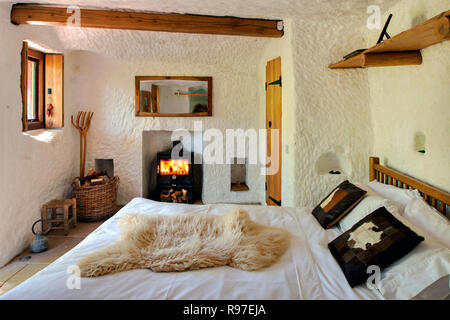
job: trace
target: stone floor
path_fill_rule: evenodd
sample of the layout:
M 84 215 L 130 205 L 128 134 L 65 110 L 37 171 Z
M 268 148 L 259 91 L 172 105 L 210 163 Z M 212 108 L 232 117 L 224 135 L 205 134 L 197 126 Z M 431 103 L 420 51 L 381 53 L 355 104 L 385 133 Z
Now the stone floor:
M 28 249 L 16 257 L 8 264 L 2 268 L 0 268 L 0 295 L 1 295 L 10 290 L 47 266 L 68 251 L 74 247 L 99 226 L 103 222 L 85 223 L 79 222 L 76 227 L 69 230 L 69 234 L 65 237 L 63 230 L 52 230 L 46 235 L 49 240 L 49 248 L 47 251 L 40 253 L 30 253 Z M 30 256 L 32 258 L 25 259 Z

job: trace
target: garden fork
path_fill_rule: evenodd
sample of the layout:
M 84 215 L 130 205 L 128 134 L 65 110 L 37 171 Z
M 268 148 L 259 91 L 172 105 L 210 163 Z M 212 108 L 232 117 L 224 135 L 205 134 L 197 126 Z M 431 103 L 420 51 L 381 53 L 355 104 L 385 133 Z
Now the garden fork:
M 75 124 L 73 114 L 71 117 L 71 121 L 73 125 L 80 133 L 80 179 L 84 178 L 85 167 L 86 153 L 86 146 L 87 140 L 86 138 L 90 125 L 93 114 L 93 112 L 78 112 Z

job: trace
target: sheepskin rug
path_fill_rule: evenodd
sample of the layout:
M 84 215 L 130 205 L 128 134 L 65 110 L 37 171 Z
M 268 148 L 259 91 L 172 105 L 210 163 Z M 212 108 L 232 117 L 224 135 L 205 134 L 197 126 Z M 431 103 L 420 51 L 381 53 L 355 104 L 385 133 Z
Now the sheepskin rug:
M 117 242 L 83 258 L 78 263 L 82 277 L 95 277 L 128 270 L 144 268 L 159 272 L 181 271 L 228 265 L 232 267 L 248 271 L 261 269 L 274 263 L 281 257 L 290 245 L 290 232 L 280 228 L 265 226 L 252 221 L 246 211 L 238 209 L 234 209 L 222 216 L 218 216 L 210 214 L 147 215 L 137 214 L 127 214 L 118 220 L 118 226 L 120 230 L 120 238 Z

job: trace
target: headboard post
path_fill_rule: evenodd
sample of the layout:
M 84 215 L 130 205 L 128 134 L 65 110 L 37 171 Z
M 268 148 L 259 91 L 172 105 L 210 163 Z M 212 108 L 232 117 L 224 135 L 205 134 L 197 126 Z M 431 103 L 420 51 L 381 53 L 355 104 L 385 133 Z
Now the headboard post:
M 377 157 L 370 157 L 369 162 L 369 167 L 370 165 L 369 172 L 369 182 L 377 179 L 377 172 L 374 167 L 375 164 L 379 164 L 379 158 Z

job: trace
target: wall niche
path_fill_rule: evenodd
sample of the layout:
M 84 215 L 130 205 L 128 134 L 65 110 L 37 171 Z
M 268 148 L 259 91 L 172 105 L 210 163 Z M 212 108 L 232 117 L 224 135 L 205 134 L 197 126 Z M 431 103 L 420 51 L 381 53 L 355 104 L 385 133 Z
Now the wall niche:
M 425 154 L 426 152 L 426 147 L 425 149 L 426 143 L 426 138 L 424 133 L 420 131 L 417 131 L 414 137 L 414 147 L 415 151 L 420 153 Z
M 230 166 L 230 178 L 231 186 L 230 190 L 233 191 L 246 191 L 250 190 L 247 184 L 247 159 L 243 158 L 233 158 L 233 162 Z
M 348 161 L 345 157 L 338 153 L 334 152 L 324 152 L 318 159 L 315 166 L 316 173 L 320 175 L 347 175 L 351 173 L 351 167 Z

